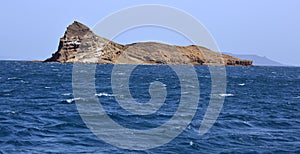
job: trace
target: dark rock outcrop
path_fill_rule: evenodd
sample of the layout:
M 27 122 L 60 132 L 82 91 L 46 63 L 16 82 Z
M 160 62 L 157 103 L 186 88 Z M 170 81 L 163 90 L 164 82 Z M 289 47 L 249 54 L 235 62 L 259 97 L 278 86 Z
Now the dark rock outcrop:
M 194 45 L 186 46 L 178 46 L 170 45 L 154 42 L 142 42 L 125 45 L 122 45 L 96 35 L 86 26 L 76 21 L 68 27 L 64 35 L 60 40 L 58 50 L 49 58 L 44 61 L 47 62 L 61 62 L 63 63 L 68 62 L 75 63 L 73 62 L 84 63 L 117 64 L 127 63 L 128 64 L 183 64 L 206 65 L 224 65 L 247 66 L 252 66 L 252 60 L 244 60 L 228 55 L 215 52 L 203 47 Z

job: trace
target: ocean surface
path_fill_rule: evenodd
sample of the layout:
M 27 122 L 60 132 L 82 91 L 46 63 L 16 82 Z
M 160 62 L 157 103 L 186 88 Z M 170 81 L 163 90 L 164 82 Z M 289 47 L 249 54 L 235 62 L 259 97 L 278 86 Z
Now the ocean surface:
M 179 135 L 169 142 L 156 148 L 141 150 L 122 149 L 110 144 L 99 138 L 89 129 L 82 119 L 76 105 L 76 101 L 81 99 L 74 96 L 72 88 L 72 64 L 43 63 L 15 61 L 0 61 L 0 153 L 300 153 L 300 67 L 226 67 L 227 88 L 226 93 L 217 95 L 225 98 L 222 110 L 218 118 L 210 130 L 204 135 L 199 135 L 199 129 L 211 97 L 211 79 L 209 69 L 205 66 L 195 66 L 200 87 L 198 107 L 195 115 L 189 125 Z M 110 118 L 121 126 L 129 129 L 146 130 L 152 129 L 164 124 L 175 114 L 180 102 L 181 88 L 179 78 L 170 66 L 141 65 L 135 68 L 130 76 L 129 85 L 130 93 L 136 102 L 145 103 L 150 100 L 149 87 L 153 81 L 162 82 L 167 92 L 165 103 L 158 111 L 150 115 L 136 115 L 129 112 L 120 107 L 113 92 L 111 82 L 111 73 L 114 65 L 97 65 L 95 76 L 96 93 L 93 97 L 97 98 Z

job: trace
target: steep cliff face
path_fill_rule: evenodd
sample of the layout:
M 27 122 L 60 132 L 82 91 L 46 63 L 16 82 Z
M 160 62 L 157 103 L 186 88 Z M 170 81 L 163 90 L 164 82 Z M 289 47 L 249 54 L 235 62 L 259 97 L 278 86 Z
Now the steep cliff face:
M 74 23 L 67 27 L 67 30 L 66 30 L 64 35 L 60 40 L 57 52 L 53 53 L 51 58 L 44 60 L 47 62 L 67 62 L 71 59 L 74 58 L 73 55 L 77 50 L 78 49 L 82 39 L 87 33 L 92 33 L 89 28 L 82 24 L 76 21 Z
M 63 63 L 68 62 L 89 63 L 112 64 L 120 64 L 124 63 L 133 64 L 183 64 L 206 65 L 233 65 L 248 66 L 252 65 L 252 61 L 248 60 L 244 60 L 227 55 L 215 52 L 203 47 L 194 45 L 188 46 L 176 46 L 153 42 L 142 42 L 125 45 L 122 45 L 98 36 L 93 33 L 88 27 L 76 21 L 69 26 L 68 26 L 64 36 L 60 40 L 58 50 L 49 58 L 44 61 L 47 62 L 61 62 Z

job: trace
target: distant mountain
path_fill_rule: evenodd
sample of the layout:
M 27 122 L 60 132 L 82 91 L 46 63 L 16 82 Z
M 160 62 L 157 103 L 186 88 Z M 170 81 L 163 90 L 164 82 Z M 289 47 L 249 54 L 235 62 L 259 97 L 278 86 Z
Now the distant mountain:
M 285 66 L 285 65 L 281 63 L 270 59 L 264 56 L 264 57 L 256 55 L 246 55 L 236 54 L 225 52 L 223 53 L 225 54 L 236 57 L 242 59 L 251 59 L 253 61 L 253 65 L 260 66 Z

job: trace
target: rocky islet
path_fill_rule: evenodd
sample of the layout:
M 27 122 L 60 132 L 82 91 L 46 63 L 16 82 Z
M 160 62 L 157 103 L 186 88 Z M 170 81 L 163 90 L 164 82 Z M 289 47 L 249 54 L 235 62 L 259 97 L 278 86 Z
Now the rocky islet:
M 243 66 L 252 66 L 252 60 L 245 60 L 224 54 L 218 53 L 204 47 L 195 45 L 183 46 L 170 45 L 156 42 L 141 42 L 124 45 L 120 44 L 96 35 L 86 26 L 79 22 L 75 21 L 70 25 L 68 26 L 63 36 L 60 40 L 58 48 L 56 52 L 52 54 L 52 56 L 44 61 L 45 62 L 77 63 L 87 63 L 110 64 L 182 64 L 205 65 L 220 65 Z

